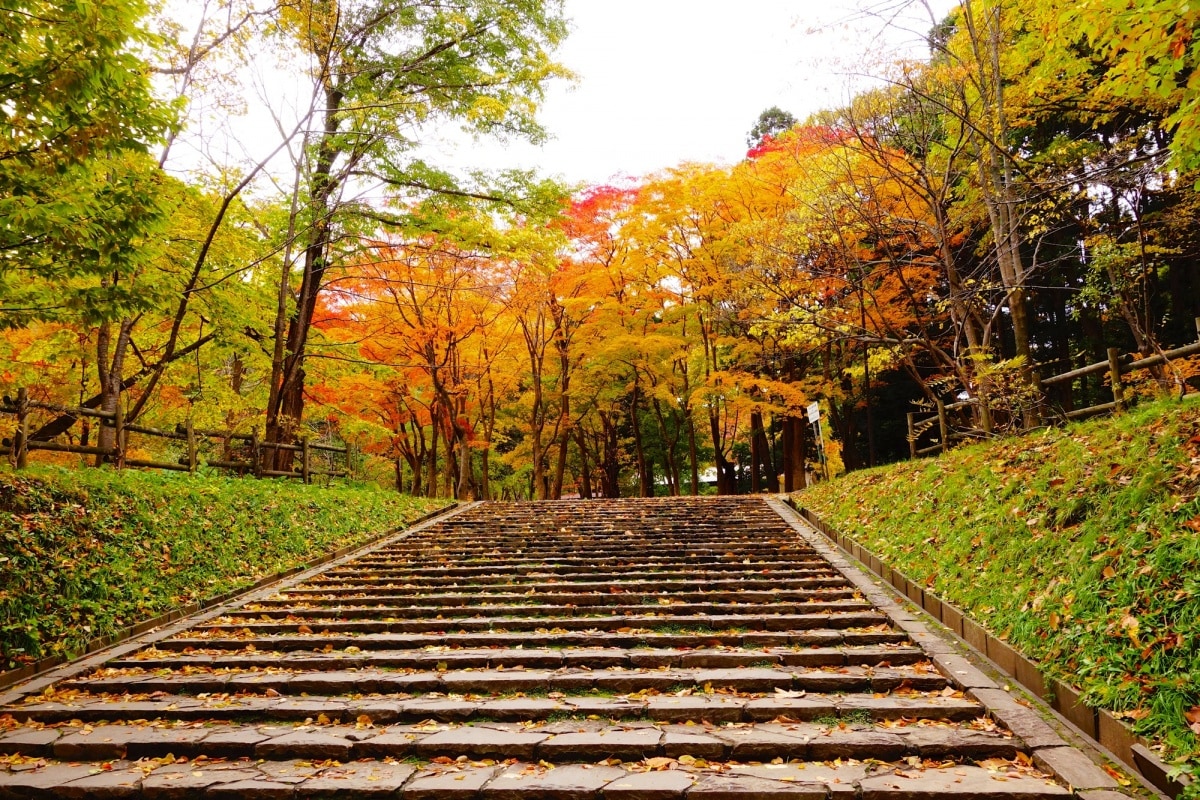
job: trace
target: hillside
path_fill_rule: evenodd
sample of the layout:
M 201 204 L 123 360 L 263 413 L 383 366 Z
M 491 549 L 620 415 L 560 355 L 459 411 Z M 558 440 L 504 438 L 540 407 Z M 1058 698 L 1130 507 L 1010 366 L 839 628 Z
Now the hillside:
M 1043 666 L 1044 674 L 1078 686 L 1089 705 L 1110 710 L 1134 724 L 1136 732 L 1162 744 L 1163 756 L 1185 772 L 1200 771 L 1200 481 L 1200 404 L 1194 395 L 1183 402 L 1163 401 L 1146 404 L 1119 416 L 955 450 L 938 459 L 902 463 L 857 473 L 795 494 L 795 500 L 856 539 L 890 565 L 966 611 L 991 632 Z
M 412 498 L 371 486 L 337 485 L 327 488 L 290 482 L 152 473 L 147 471 L 67 470 L 44 467 L 0 476 L 0 671 L 47 657 L 76 653 L 91 639 L 111 635 L 143 620 L 253 584 L 257 580 L 302 565 L 333 550 L 363 542 L 445 505 L 447 501 Z

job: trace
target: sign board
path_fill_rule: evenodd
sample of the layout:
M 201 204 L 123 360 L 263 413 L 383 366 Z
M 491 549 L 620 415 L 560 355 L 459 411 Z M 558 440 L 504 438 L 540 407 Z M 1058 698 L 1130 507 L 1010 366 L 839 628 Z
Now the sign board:
M 820 410 L 819 403 L 814 402 L 807 405 L 807 418 L 810 423 L 817 423 L 820 418 Z

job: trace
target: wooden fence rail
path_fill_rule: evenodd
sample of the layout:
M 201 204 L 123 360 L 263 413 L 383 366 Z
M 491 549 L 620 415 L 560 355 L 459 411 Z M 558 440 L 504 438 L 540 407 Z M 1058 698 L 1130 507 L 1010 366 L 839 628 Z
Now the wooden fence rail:
M 17 469 L 26 468 L 30 451 L 57 452 L 96 456 L 101 460 L 112 461 L 118 468 L 133 467 L 194 472 L 202 465 L 200 451 L 202 443 L 220 443 L 224 458 L 203 458 L 203 466 L 232 471 L 245 475 L 297 478 L 308 484 L 317 476 L 348 477 L 354 456 L 354 447 L 312 443 L 305 436 L 295 444 L 261 442 L 256 430 L 248 434 L 225 431 L 195 429 L 190 419 L 169 431 L 125 422 L 123 403 L 118 402 L 115 412 L 82 407 L 70 407 L 31 400 L 27 388 L 18 388 L 16 398 L 5 396 L 0 401 L 0 414 L 15 415 L 17 424 L 13 437 L 0 440 L 0 456 L 8 456 Z M 114 429 L 112 447 L 104 447 L 32 438 L 29 433 L 31 413 L 39 410 L 98 419 L 101 426 Z M 184 443 L 185 452 L 178 462 L 164 462 L 127 457 L 129 434 L 169 440 Z M 293 452 L 299 455 L 297 468 L 290 470 L 267 469 L 264 465 L 266 453 L 279 450 Z M 343 469 L 322 469 L 313 466 L 314 453 L 328 454 L 331 460 L 341 455 Z M 249 451 L 249 458 L 237 459 L 229 456 L 234 441 Z
M 1098 362 L 1040 379 L 1039 388 L 1064 384 L 1069 390 L 1075 380 L 1102 373 L 1108 373 L 1112 401 L 1050 415 L 1050 419 L 1064 421 L 1081 419 L 1122 410 L 1126 404 L 1124 375 L 1166 364 L 1176 359 L 1200 354 L 1200 317 L 1196 317 L 1195 322 L 1198 337 L 1196 342 L 1136 360 L 1131 354 L 1121 354 L 1118 348 L 1107 348 L 1107 360 Z M 972 399 L 946 404 L 938 398 L 936 404 L 937 414 L 920 417 L 918 412 L 909 412 L 907 416 L 910 459 L 947 450 L 955 440 L 975 439 L 987 435 L 982 431 L 974 429 L 951 431 L 947 412 L 976 404 L 978 400 Z M 938 437 L 928 444 L 922 444 L 921 440 L 926 431 L 933 431 L 935 421 Z

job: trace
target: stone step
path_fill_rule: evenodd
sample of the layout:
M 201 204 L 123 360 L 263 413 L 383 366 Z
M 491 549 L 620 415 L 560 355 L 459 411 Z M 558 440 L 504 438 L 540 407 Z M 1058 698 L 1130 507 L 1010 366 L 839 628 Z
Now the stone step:
M 532 721 L 561 718 L 710 723 L 768 722 L 777 720 L 862 722 L 931 720 L 962 721 L 982 720 L 986 713 L 978 703 L 962 698 L 961 693 L 921 692 L 908 689 L 891 693 L 845 694 L 785 692 L 747 693 L 682 691 L 665 693 L 649 690 L 627 695 L 587 695 L 553 692 L 535 696 L 519 693 L 486 697 L 460 694 L 422 693 L 406 697 L 359 694 L 340 696 L 310 694 L 303 697 L 275 695 L 274 690 L 235 693 L 211 692 L 189 695 L 160 692 L 105 696 L 64 689 L 48 697 L 11 709 L 9 717 L 32 727 L 77 722 L 87 723 L 169 719 L 196 722 L 257 720 L 295 722 L 324 715 L 329 719 L 358 720 L 365 715 L 373 724 L 482 721 Z M 46 755 L 44 751 L 27 749 L 54 739 L 47 734 L 33 736 L 23 727 L 21 736 L 0 737 L 0 753 L 7 747 L 27 755 Z
M 828 564 L 816 555 L 783 559 L 776 553 L 755 555 L 744 551 L 723 556 L 702 557 L 696 556 L 680 556 L 633 559 L 628 551 L 622 549 L 619 556 L 606 557 L 599 553 L 577 557 L 499 558 L 486 556 L 470 559 L 456 558 L 430 565 L 426 555 L 418 552 L 405 556 L 398 555 L 387 559 L 356 561 L 353 566 L 330 570 L 324 575 L 331 577 L 369 573 L 389 576 L 415 574 L 425 574 L 441 576 L 458 576 L 504 572 L 539 572 L 555 574 L 593 574 L 599 558 L 608 566 L 628 567 L 651 571 L 685 571 L 700 569 L 716 572 L 742 572 L 747 565 L 762 569 L 797 569 L 829 572 Z
M 603 606 L 551 605 L 532 600 L 524 603 L 480 603 L 468 606 L 360 606 L 344 604 L 329 608 L 277 608 L 269 610 L 252 608 L 230 612 L 221 618 L 237 625 L 239 620 L 258 621 L 281 619 L 289 622 L 310 623 L 315 620 L 430 618 L 438 619 L 479 617 L 502 618 L 518 615 L 529 616 L 565 617 L 580 619 L 592 617 L 637 616 L 669 610 L 675 616 L 714 616 L 731 610 L 745 614 L 795 615 L 836 611 L 860 611 L 873 608 L 867 601 L 848 598 L 829 601 L 816 599 L 799 603 L 761 603 L 739 602 L 711 603 L 688 603 L 660 597 L 656 602 L 632 604 L 612 604 Z
M 332 651 L 352 648 L 356 651 L 371 651 L 439 645 L 474 648 L 533 646 L 603 648 L 608 647 L 638 648 L 762 647 L 862 645 L 908 643 L 907 635 L 883 625 L 844 629 L 815 628 L 810 630 L 763 632 L 664 632 L 632 626 L 614 631 L 572 631 L 550 628 L 528 631 L 420 634 L 300 634 L 220 636 L 195 630 L 156 642 L 159 650 L 212 650 L 243 651 L 249 646 L 269 650 L 287 650 Z
M 545 618 L 541 617 L 502 617 L 482 618 L 371 620 L 322 620 L 320 626 L 321 633 L 440 633 L 448 631 L 525 631 L 545 629 L 550 621 L 555 629 L 583 631 L 598 629 L 618 630 L 635 626 L 642 629 L 682 628 L 693 631 L 749 630 L 754 631 L 792 631 L 819 628 L 851 628 L 887 624 L 887 616 L 872 610 L 840 611 L 805 614 L 733 614 L 693 616 L 662 613 L 619 616 L 607 615 Z M 201 627 L 216 636 L 233 632 L 246 632 L 248 636 L 289 633 L 301 634 L 315 632 L 316 628 L 302 623 L 232 620 L 224 623 L 207 623 Z
M 534 599 L 544 603 L 583 606 L 599 606 L 629 604 L 651 605 L 668 596 L 661 593 L 606 592 L 572 593 L 559 591 L 536 593 L 449 593 L 417 595 L 413 594 L 376 594 L 371 597 L 336 595 L 325 596 L 309 594 L 302 600 L 291 596 L 261 599 L 246 605 L 244 609 L 250 611 L 316 607 L 348 602 L 359 608 L 382 606 L 430 607 L 435 606 L 455 607 L 488 603 L 517 603 Z M 857 590 L 847 587 L 824 587 L 814 589 L 766 591 L 716 592 L 672 592 L 668 598 L 691 603 L 748 603 L 807 602 L 812 599 L 827 601 L 857 596 Z
M 552 668 L 571 666 L 642 668 L 728 668 L 766 664 L 795 667 L 907 665 L 926 660 L 924 652 L 918 647 L 894 644 L 862 646 L 770 648 L 750 650 L 726 648 L 717 649 L 585 648 L 561 649 L 454 649 L 439 647 L 404 650 L 367 651 L 356 654 L 291 651 L 204 655 L 188 655 L 156 648 L 107 662 L 114 669 L 258 668 L 275 667 L 287 669 L 360 669 L 373 666 L 410 669 L 491 668 L 503 667 Z
M 379 588 L 337 584 L 325 585 L 318 587 L 310 583 L 288 588 L 284 594 L 289 597 L 302 597 L 306 595 L 345 594 L 370 594 L 399 589 L 423 589 L 436 591 L 438 587 L 460 590 L 468 588 L 475 594 L 486 594 L 493 591 L 512 592 L 519 589 L 521 593 L 530 592 L 624 592 L 641 594 L 686 591 L 769 591 L 775 589 L 789 591 L 835 588 L 844 589 L 849 585 L 843 577 L 835 575 L 824 577 L 785 580 L 775 577 L 769 578 L 756 574 L 748 578 L 701 580 L 690 578 L 648 580 L 630 580 L 627 574 L 615 573 L 595 576 L 596 580 L 566 582 L 550 582 L 535 580 L 522 582 L 501 578 L 486 581 L 476 580 L 467 587 L 451 579 L 444 579 L 421 584 L 410 582 Z
M 918 691 L 935 691 L 947 688 L 947 679 L 927 662 L 890 667 L 847 666 L 818 668 L 753 667 L 692 669 L 678 668 L 646 669 L 565 667 L 554 669 L 460 669 L 436 671 L 372 668 L 341 671 L 287 671 L 279 668 L 196 671 L 189 673 L 148 674 L 141 669 L 103 671 L 92 676 L 60 682 L 60 689 L 93 693 L 134 694 L 161 692 L 188 694 L 273 691 L 282 695 L 317 694 L 321 695 L 419 693 L 493 694 L 543 691 L 633 693 L 646 690 L 675 691 L 695 688 L 751 692 L 792 691 L 837 692 L 888 692 L 905 686 Z
M 518 536 L 498 531 L 457 535 L 453 525 L 447 525 L 439 531 L 435 542 L 429 542 L 430 536 L 407 537 L 394 540 L 368 554 L 364 560 L 382 560 L 388 557 L 416 552 L 441 558 L 449 554 L 470 557 L 475 549 L 500 558 L 558 553 L 572 557 L 582 552 L 625 554 L 635 552 L 650 559 L 676 557 L 689 554 L 724 556 L 732 552 L 744 552 L 775 556 L 796 554 L 814 556 L 816 551 L 804 541 L 777 537 L 764 537 L 752 531 L 733 534 L 701 529 L 682 532 L 664 531 L 627 536 L 623 531 L 616 536 L 610 530 L 584 534 L 548 534 L 544 532 Z M 662 549 L 663 544 L 671 544 L 671 550 Z
M 317 588 L 310 584 L 301 584 L 287 589 L 281 596 L 302 599 L 307 596 L 325 596 L 348 595 L 367 597 L 374 596 L 409 596 L 418 597 L 441 594 L 450 589 L 454 595 L 469 590 L 473 595 L 558 593 L 579 594 L 626 594 L 635 595 L 688 593 L 703 594 L 705 590 L 715 594 L 736 593 L 743 591 L 811 591 L 849 588 L 845 578 L 834 576 L 826 578 L 806 578 L 795 581 L 777 581 L 759 576 L 728 581 L 697 581 L 685 578 L 656 581 L 623 581 L 615 576 L 611 581 L 598 581 L 567 583 L 531 581 L 524 583 L 516 583 L 499 579 L 490 583 L 465 585 L 452 581 L 422 585 L 403 583 L 388 587 L 344 587 L 340 584 Z
M 530 583 L 543 583 L 561 588 L 605 582 L 611 583 L 681 581 L 689 585 L 709 584 L 715 581 L 730 580 L 741 585 L 767 581 L 761 575 L 770 575 L 770 583 L 774 585 L 805 586 L 804 581 L 836 580 L 836 585 L 845 585 L 845 581 L 827 569 L 760 568 L 750 570 L 751 578 L 745 578 L 746 570 L 726 569 L 673 569 L 658 571 L 641 569 L 619 570 L 606 569 L 564 574 L 557 577 L 549 571 L 527 570 L 488 570 L 476 575 L 461 577 L 450 575 L 441 576 L 424 570 L 397 577 L 377 577 L 367 574 L 352 578 L 314 578 L 304 583 L 304 587 L 312 589 L 335 587 L 373 586 L 399 584 L 405 586 L 439 586 L 444 585 L 467 586 L 507 583 L 514 585 L 526 585 Z
M 599 536 L 574 540 L 547 541 L 544 537 L 517 539 L 510 537 L 488 535 L 484 538 L 449 538 L 433 548 L 425 546 L 425 537 L 399 540 L 364 557 L 360 563 L 393 563 L 399 558 L 414 557 L 428 560 L 431 555 L 439 559 L 465 564 L 480 556 L 496 560 L 539 559 L 553 558 L 580 560 L 591 554 L 610 554 L 615 557 L 628 559 L 635 553 L 638 560 L 650 562 L 668 559 L 712 558 L 726 560 L 740 554 L 771 558 L 796 557 L 820 561 L 819 557 L 811 547 L 797 542 L 765 542 L 756 536 L 724 537 L 689 533 L 671 540 L 664 537 L 620 537 L 621 541 L 614 542 L 610 533 Z M 666 551 L 663 545 L 671 545 Z
M 850 723 L 843 720 L 821 722 L 756 722 L 697 725 L 627 721 L 616 725 L 588 719 L 530 723 L 487 722 L 467 723 L 430 721 L 413 724 L 377 725 L 366 717 L 342 723 L 320 714 L 320 722 L 263 724 L 197 723 L 168 727 L 149 724 L 94 724 L 76 728 L 42 729 L 42 737 L 25 737 L 29 757 L 48 757 L 66 761 L 101 761 L 176 756 L 218 758 L 244 757 L 280 761 L 294 759 L 350 761 L 361 758 L 471 759 L 512 758 L 548 761 L 556 764 L 687 756 L 715 761 L 769 761 L 776 758 L 822 760 L 857 759 L 943 758 L 950 753 L 975 759 L 1014 759 L 1024 746 L 1012 735 L 980 725 L 936 720 L 889 720 L 879 724 Z M 40 738 L 45 743 L 35 747 L 28 743 Z
M 183 797 L 239 798 L 393 797 L 402 800 L 615 800 L 784 800 L 913 800 L 920 797 L 935 800 L 1066 800 L 1072 793 L 1019 761 L 989 764 L 988 768 L 965 765 L 943 767 L 914 765 L 904 762 L 843 763 L 716 764 L 684 755 L 623 764 L 570 764 L 555 768 L 530 761 L 496 763 L 494 759 L 445 763 L 415 762 L 395 763 L 378 759 L 330 764 L 308 760 L 272 761 L 213 761 L 143 764 L 118 759 L 101 772 L 90 765 L 54 761 L 0 774 L 0 797 L 111 797 L 152 798 Z

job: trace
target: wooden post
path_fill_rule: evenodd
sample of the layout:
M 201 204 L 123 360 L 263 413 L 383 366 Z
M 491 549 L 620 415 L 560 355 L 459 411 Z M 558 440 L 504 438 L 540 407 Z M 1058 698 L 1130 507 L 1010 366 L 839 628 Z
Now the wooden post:
M 916 449 L 917 451 L 915 428 L 915 412 L 907 412 L 908 440 L 911 460 L 915 460 L 917 456 Z
M 1119 411 L 1124 409 L 1124 397 L 1121 376 L 1120 353 L 1118 348 L 1108 348 L 1107 351 L 1109 363 L 1111 388 L 1116 409 Z
M 949 450 L 949 430 L 947 416 L 944 402 L 939 398 L 937 398 L 937 406 L 941 449 L 943 453 Z
M 783 420 L 782 439 L 784 482 L 784 493 L 790 493 L 796 490 L 797 486 L 796 477 L 793 467 L 792 453 L 793 447 L 793 417 L 785 416 Z
M 119 393 L 114 414 L 115 437 L 114 438 L 116 451 L 115 456 L 116 465 L 118 470 L 123 469 L 125 465 L 126 439 L 127 433 L 125 429 L 125 398 L 124 393 Z
M 189 472 L 194 473 L 197 468 L 197 445 L 193 421 L 189 416 L 186 422 L 186 426 L 185 431 L 187 438 L 186 442 L 188 466 Z
M 28 448 L 28 414 L 29 410 L 28 393 L 26 388 L 19 388 L 17 394 L 17 428 L 13 442 L 12 451 L 16 468 L 21 470 L 27 466 Z
M 985 393 L 980 390 L 979 397 L 980 416 L 982 428 L 985 434 L 991 435 L 993 431 L 993 421 L 989 402 Z
M 251 446 L 252 468 L 253 474 L 257 477 L 261 477 L 262 470 L 261 447 L 258 436 L 257 426 L 251 431 Z
M 1194 318 L 1194 324 L 1196 329 L 1197 335 L 1197 341 L 1200 341 L 1200 316 Z
M 354 468 L 355 460 L 355 449 L 353 444 L 346 442 L 346 470 L 348 479 L 353 479 L 355 470 Z
M 311 483 L 310 461 L 310 453 L 309 438 L 306 436 L 301 439 L 301 457 L 302 477 L 303 483 L 307 485 Z

